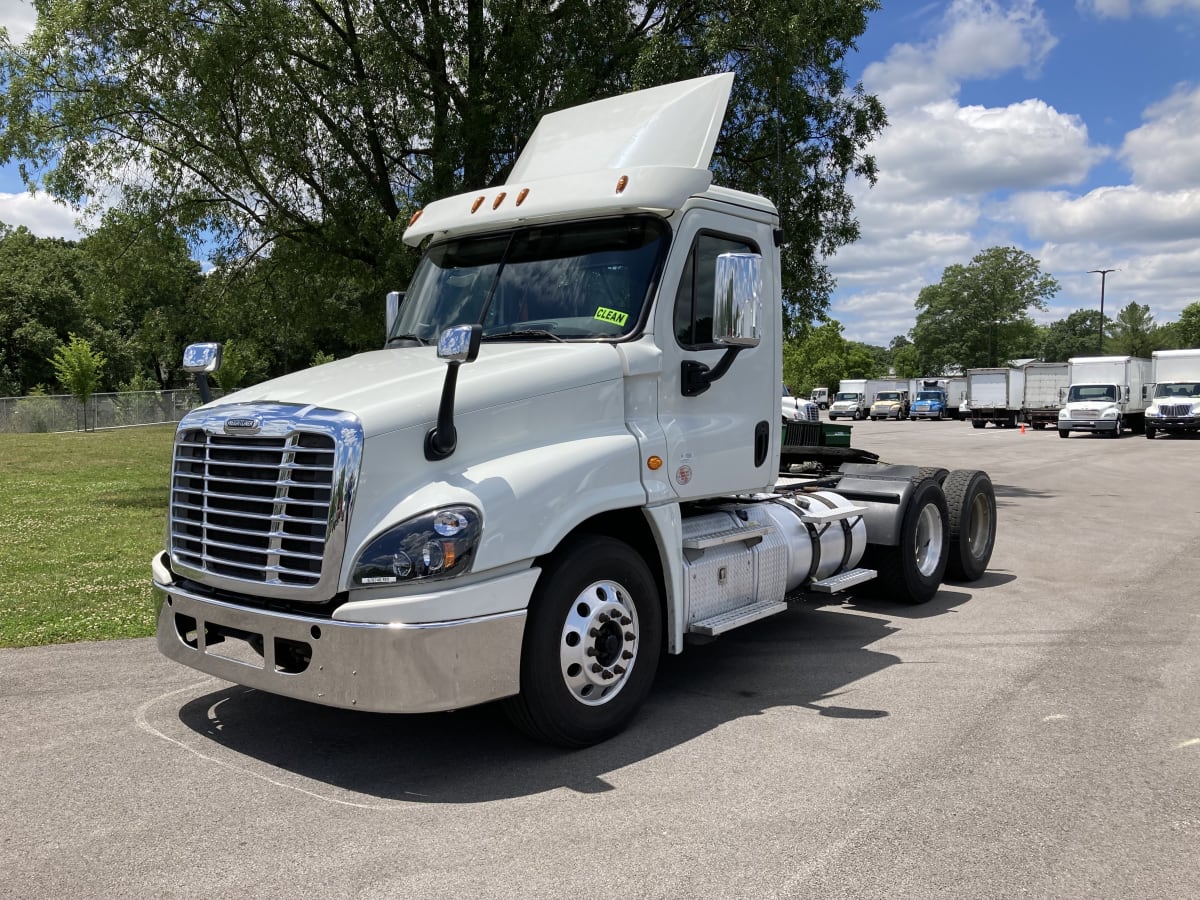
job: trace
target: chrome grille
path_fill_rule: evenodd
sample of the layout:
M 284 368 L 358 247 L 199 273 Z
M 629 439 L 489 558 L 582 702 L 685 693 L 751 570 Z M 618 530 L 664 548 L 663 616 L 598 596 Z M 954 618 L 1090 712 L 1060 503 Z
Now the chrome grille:
M 1168 417 L 1190 417 L 1192 414 L 1192 406 L 1189 402 L 1188 404 L 1173 404 L 1169 405 L 1163 404 L 1159 404 L 1159 412 L 1161 416 Z
M 179 431 L 176 439 L 170 513 L 170 540 L 172 559 L 199 572 L 246 581 L 302 588 L 312 588 L 320 581 L 330 523 L 336 455 L 335 439 L 329 434 L 296 432 L 280 436 L 216 435 L 199 428 Z

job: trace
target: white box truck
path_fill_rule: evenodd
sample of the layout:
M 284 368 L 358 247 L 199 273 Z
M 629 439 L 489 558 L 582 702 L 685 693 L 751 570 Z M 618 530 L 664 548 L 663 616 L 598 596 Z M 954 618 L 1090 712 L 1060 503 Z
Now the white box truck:
M 1069 365 L 1065 362 L 1029 362 L 1023 367 L 1025 372 L 1021 416 L 1021 420 L 1029 424 L 1034 430 L 1043 430 L 1047 427 L 1057 427 L 1058 413 L 1064 404 L 1069 383 Z
M 848 418 L 856 420 L 864 418 L 871 402 L 867 397 L 867 379 L 842 379 L 839 383 L 839 388 L 828 408 L 828 416 L 831 421 L 841 418 Z
M 1069 360 L 1069 385 L 1065 404 L 1058 414 L 1057 427 L 1060 438 L 1068 438 L 1073 431 L 1103 434 L 1118 439 L 1126 428 L 1141 434 L 1145 423 L 1145 412 L 1153 386 L 1151 360 L 1133 356 L 1110 356 L 1106 357 L 1077 357 Z
M 1020 413 L 1024 390 L 1024 371 L 1019 368 L 995 367 L 968 369 L 967 376 L 970 420 L 974 428 L 982 429 L 990 422 L 999 427 L 1015 427 Z
M 1152 440 L 1159 432 L 1176 433 L 1200 431 L 1200 349 L 1153 350 L 1152 363 L 1153 396 L 1145 413 L 1145 435 Z
M 734 76 L 721 74 L 600 101 L 543 117 L 504 184 L 436 201 L 412 218 L 403 239 L 425 249 L 405 296 L 390 296 L 385 348 L 258 384 L 203 405 L 180 421 L 175 442 L 165 551 L 153 558 L 158 648 L 172 660 L 249 687 L 331 706 L 398 713 L 448 710 L 503 699 L 514 723 L 537 739 L 568 746 L 592 745 L 625 727 L 650 691 L 661 655 L 783 611 L 791 601 L 870 582 L 899 601 L 926 602 L 946 576 L 976 580 L 988 564 L 996 528 L 995 495 L 986 472 L 844 461 L 806 477 L 780 478 L 782 347 L 779 217 L 770 200 L 712 185 L 708 166 Z M 186 354 L 189 371 L 212 371 L 216 355 L 202 349 Z
M 810 400 L 818 405 L 819 409 L 824 410 L 828 408 L 830 401 L 830 393 L 827 387 L 822 386 L 813 388 L 810 394 Z

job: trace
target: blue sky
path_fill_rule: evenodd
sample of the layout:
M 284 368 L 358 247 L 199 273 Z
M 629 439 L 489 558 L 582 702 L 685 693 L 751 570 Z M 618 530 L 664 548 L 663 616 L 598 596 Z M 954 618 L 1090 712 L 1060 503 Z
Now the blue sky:
M 881 165 L 878 185 L 852 184 L 863 238 L 828 261 L 839 283 L 829 310 L 849 338 L 883 345 L 912 327 L 919 289 L 940 279 L 942 270 L 996 244 L 1017 246 L 1032 253 L 1061 284 L 1061 291 L 1038 321 L 1054 321 L 1079 308 L 1099 308 L 1099 277 L 1089 269 L 1115 268 L 1106 281 L 1105 316 L 1133 301 L 1149 305 L 1158 322 L 1172 321 L 1186 304 L 1200 300 L 1200 0 L 884 0 L 849 63 L 851 73 L 885 101 L 891 124 L 871 148 Z M 74 212 L 23 190 L 14 167 L 0 168 L 0 220 L 45 235 L 77 235 Z M 21 0 L 0 0 L 0 24 L 18 39 L 33 26 L 33 10 Z

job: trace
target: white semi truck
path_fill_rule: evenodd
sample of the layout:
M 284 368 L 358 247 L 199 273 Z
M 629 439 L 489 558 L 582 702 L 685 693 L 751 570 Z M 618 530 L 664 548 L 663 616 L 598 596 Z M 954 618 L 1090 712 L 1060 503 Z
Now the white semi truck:
M 1145 426 L 1145 412 L 1153 386 L 1151 360 L 1132 356 L 1110 356 L 1106 357 L 1077 357 L 1069 360 L 1069 385 L 1065 403 L 1058 413 L 1057 427 L 1060 438 L 1068 438 L 1073 431 L 1103 434 L 1118 439 L 1126 427 L 1139 434 Z
M 990 422 L 999 427 L 1016 427 L 1021 408 L 1024 390 L 1024 371 L 1019 368 L 995 367 L 969 369 L 967 373 L 969 414 L 972 426 L 977 429 L 982 429 Z
M 985 472 L 849 461 L 780 480 L 781 295 L 779 218 L 768 199 L 711 185 L 709 163 L 733 79 L 723 74 L 608 99 L 543 117 L 505 184 L 434 202 L 412 218 L 404 240 L 426 248 L 404 298 L 389 297 L 386 348 L 262 383 L 204 405 L 180 421 L 175 444 L 166 550 L 153 559 L 158 648 L 170 659 L 251 688 L 339 707 L 400 713 L 446 710 L 502 699 L 516 724 L 536 738 L 570 747 L 593 744 L 623 729 L 649 692 L 662 653 L 681 654 L 689 638 L 707 639 L 787 609 L 789 602 L 869 582 L 899 602 L 923 602 L 935 595 L 944 576 L 974 581 L 988 566 L 996 530 L 996 496 Z M 211 370 L 216 360 L 201 347 L 186 356 L 192 372 Z
M 1025 364 L 1021 419 L 1036 430 L 1044 430 L 1047 426 L 1056 427 L 1058 422 L 1058 414 L 1065 402 L 1069 383 L 1069 365 L 1065 362 L 1046 362 L 1036 361 Z
M 1159 433 L 1200 432 L 1200 349 L 1177 349 L 1152 351 L 1152 379 L 1154 383 L 1153 396 L 1145 412 L 1145 435 L 1151 440 Z

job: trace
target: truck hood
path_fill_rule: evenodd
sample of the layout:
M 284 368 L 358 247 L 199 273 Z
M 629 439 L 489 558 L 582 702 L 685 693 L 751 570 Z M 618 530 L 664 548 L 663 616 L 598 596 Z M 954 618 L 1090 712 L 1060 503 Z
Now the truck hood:
M 369 352 L 277 378 L 235 392 L 211 403 L 206 409 L 231 404 L 280 403 L 347 411 L 357 415 L 367 437 L 436 420 L 448 363 L 437 358 L 435 346 L 400 348 Z M 456 417 L 516 400 L 622 378 L 623 369 L 619 349 L 610 343 L 484 343 L 476 360 L 459 368 L 455 407 Z

